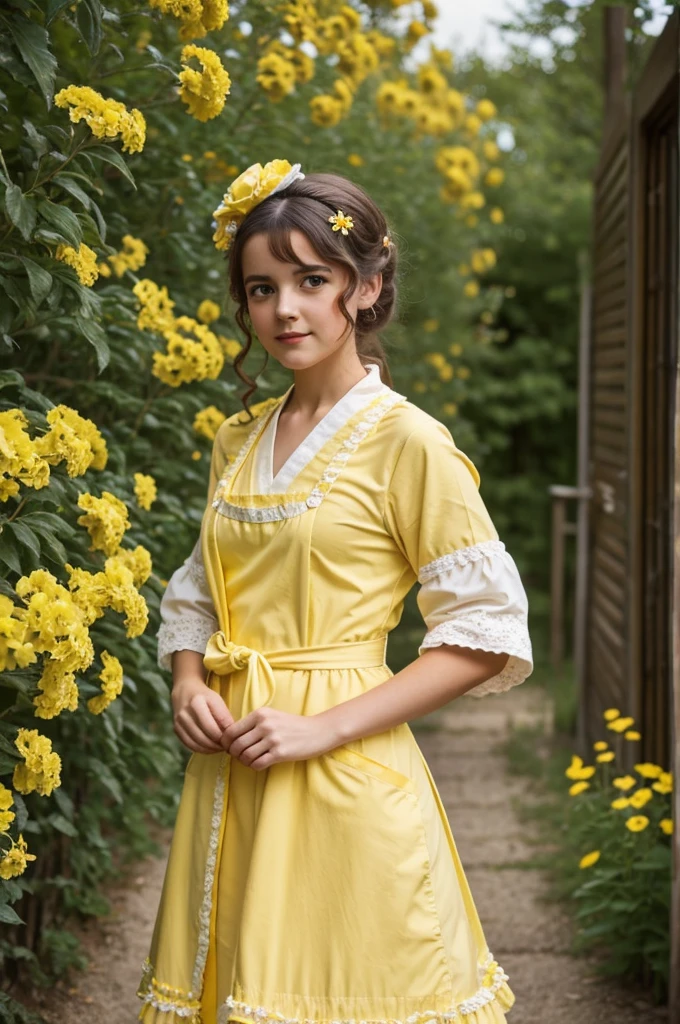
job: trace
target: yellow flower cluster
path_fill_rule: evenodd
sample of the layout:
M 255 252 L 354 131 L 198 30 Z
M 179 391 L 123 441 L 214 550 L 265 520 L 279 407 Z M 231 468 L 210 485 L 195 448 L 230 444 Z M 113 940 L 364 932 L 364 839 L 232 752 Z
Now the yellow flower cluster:
M 149 0 L 150 6 L 159 10 L 164 14 L 173 16 L 180 20 L 181 24 L 178 35 L 181 40 L 185 41 L 204 37 L 208 32 L 218 30 L 222 28 L 229 16 L 229 10 L 227 0 Z
M 120 661 L 104 649 L 100 655 L 104 667 L 98 678 L 102 681 L 102 694 L 89 699 L 87 703 L 88 709 L 93 714 L 99 714 L 108 707 L 111 702 L 122 692 L 123 684 L 123 670 Z
M 143 241 L 129 234 L 122 236 L 123 249 L 107 257 L 108 263 L 98 264 L 99 273 L 106 277 L 110 276 L 111 268 L 118 278 L 122 277 L 127 270 L 135 272 L 141 268 L 146 262 L 149 250 Z
M 183 68 L 179 75 L 181 84 L 179 92 L 181 100 L 187 105 L 189 113 L 197 120 L 205 122 L 219 115 L 223 108 L 231 87 L 231 78 L 224 68 L 217 53 L 209 49 L 190 44 L 183 48 L 181 56 Z M 201 65 L 201 71 L 196 70 L 187 64 L 194 57 Z
M 222 335 L 218 335 L 218 341 L 225 356 L 230 359 L 234 360 L 243 347 L 238 340 L 228 338 Z
M 288 47 L 279 40 L 273 40 L 258 60 L 256 80 L 265 91 L 271 101 L 277 103 L 294 90 L 296 83 L 306 84 L 314 77 L 315 65 L 313 59 L 303 51 Z
M 49 432 L 35 441 L 35 447 L 39 455 L 53 466 L 65 460 L 67 473 L 71 477 L 84 474 L 87 469 L 104 470 L 108 460 L 108 453 L 106 443 L 99 430 L 92 421 L 82 416 L 75 410 L 62 403 L 47 411 L 46 418 L 51 428 Z
M 14 802 L 12 796 L 12 792 L 0 782 L 0 833 L 4 833 L 8 831 L 11 823 L 15 818 L 15 813 L 10 810 Z
M 37 654 L 49 655 L 43 662 L 43 672 L 38 683 L 39 695 L 34 698 L 36 717 L 52 718 L 63 710 L 75 711 L 78 703 L 78 690 L 75 681 L 75 672 L 87 669 L 94 659 L 94 650 L 84 615 L 69 593 L 48 570 L 38 569 L 18 581 L 15 588 L 18 596 L 24 601 L 26 608 L 13 608 L 7 618 L 16 618 L 24 624 L 24 635 L 14 637 L 23 644 L 22 653 L 28 658 L 26 650 L 30 645 L 34 655 L 30 660 L 35 662 Z M 15 647 L 10 649 L 17 663 L 21 664 Z
M 495 251 L 491 248 L 475 249 L 471 254 L 470 259 L 471 266 L 474 273 L 481 275 L 496 265 L 497 259 Z
M 156 500 L 157 494 L 157 489 L 155 480 L 152 476 L 139 473 L 135 473 L 134 478 L 135 484 L 134 489 L 137 500 L 142 509 L 149 510 L 152 504 Z
M 23 763 L 19 763 L 14 767 L 13 782 L 14 788 L 24 795 L 35 791 L 42 796 L 49 796 L 60 784 L 61 759 L 58 753 L 52 751 L 51 740 L 47 737 L 40 735 L 38 731 L 20 728 L 15 739 L 15 745 L 24 759 Z
M 145 279 L 136 284 L 132 290 L 142 304 L 137 323 L 140 328 L 153 330 L 163 335 L 167 343 L 166 352 L 154 352 L 152 373 L 162 381 L 173 387 L 196 380 L 217 379 L 224 365 L 224 350 L 218 338 L 206 325 L 186 316 L 176 317 L 172 312 L 174 305 L 165 287 L 160 288 L 152 281 Z M 208 315 L 220 307 L 206 299 Z M 202 303 L 198 310 L 206 312 L 206 303 Z
M 135 108 L 128 111 L 124 104 L 111 99 L 106 99 L 95 90 L 87 86 L 71 85 L 60 90 L 54 97 L 55 106 L 63 108 L 69 107 L 69 117 L 72 122 L 77 123 L 84 120 L 97 138 L 113 139 L 120 135 L 123 141 L 122 151 L 131 153 L 140 152 L 143 148 L 146 136 L 146 122 L 140 111 Z
M 16 842 L 10 837 L 12 845 L 9 851 L 5 851 L 0 861 L 0 878 L 7 880 L 20 875 L 25 871 L 28 862 L 36 859 L 37 856 L 27 853 L 27 845 L 21 833 Z
M 80 610 L 88 626 L 102 616 L 107 608 L 126 615 L 125 623 L 127 638 L 135 638 L 143 633 L 148 623 L 148 608 L 144 597 L 136 590 L 145 583 L 151 572 L 151 558 L 147 550 L 139 545 L 134 551 L 121 549 L 105 560 L 104 570 L 94 573 L 65 564 L 69 575 L 69 587 L 74 602 Z
M 220 315 L 220 308 L 218 304 L 210 300 L 205 299 L 199 305 L 196 315 L 198 320 L 202 323 L 208 325 L 218 319 Z
M 91 287 L 99 276 L 96 253 L 84 243 L 80 243 L 78 250 L 71 246 L 62 244 L 57 247 L 55 258 L 65 263 L 75 269 L 80 283 L 86 286 Z
M 170 298 L 166 286 L 159 287 L 149 279 L 141 279 L 132 289 L 133 293 L 138 299 L 141 305 L 137 320 L 137 326 L 142 330 L 151 330 L 162 334 L 167 330 L 171 329 L 174 323 L 174 315 L 172 311 L 175 305 L 174 301 Z
M 125 532 L 131 526 L 126 505 L 109 491 L 104 490 L 100 498 L 86 492 L 78 497 L 77 505 L 87 513 L 77 519 L 78 524 L 84 526 L 88 531 L 92 543 L 89 550 L 101 550 L 107 555 L 113 555 L 119 547 Z
M 167 343 L 166 353 L 154 352 L 152 374 L 173 388 L 195 380 L 216 379 L 224 366 L 224 355 L 216 335 L 206 326 L 189 317 L 183 316 L 175 320 L 172 329 L 164 332 Z
M 215 438 L 218 429 L 221 424 L 226 418 L 225 414 L 223 413 L 213 405 L 199 411 L 196 415 L 193 424 L 194 430 L 198 433 L 211 440 Z
M 4 502 L 18 494 L 20 483 L 40 489 L 48 484 L 50 472 L 49 464 L 39 453 L 27 430 L 28 421 L 24 413 L 17 408 L 0 411 L 0 501 Z

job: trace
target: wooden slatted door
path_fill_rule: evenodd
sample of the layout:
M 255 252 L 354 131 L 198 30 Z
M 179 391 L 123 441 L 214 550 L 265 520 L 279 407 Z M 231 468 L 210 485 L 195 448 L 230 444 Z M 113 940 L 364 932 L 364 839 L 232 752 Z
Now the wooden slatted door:
M 593 496 L 590 517 L 585 652 L 585 703 L 586 741 L 591 741 L 602 736 L 602 712 L 609 706 L 625 707 L 626 671 L 625 625 L 628 569 L 627 434 L 627 352 L 626 333 L 628 298 L 627 274 L 629 183 L 629 146 L 626 117 L 621 117 L 618 134 L 611 134 L 603 153 L 595 183 L 593 258 L 593 293 L 591 335 L 591 382 L 589 482 Z
M 677 351 L 678 227 L 678 87 L 674 80 L 644 123 L 644 205 L 643 328 L 638 364 L 641 368 L 640 393 L 641 560 L 641 668 L 638 700 L 643 738 L 642 758 L 668 765 L 671 747 L 671 643 L 673 624 L 671 620 L 673 536 L 674 428 L 674 400 Z

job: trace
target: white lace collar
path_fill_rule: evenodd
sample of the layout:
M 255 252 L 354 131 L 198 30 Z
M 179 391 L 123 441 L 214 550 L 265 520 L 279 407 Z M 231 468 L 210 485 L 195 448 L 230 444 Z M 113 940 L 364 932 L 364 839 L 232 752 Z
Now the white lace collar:
M 372 363 L 367 366 L 366 376 L 356 383 L 329 411 L 315 426 L 309 434 L 291 454 L 274 478 L 273 473 L 273 449 L 279 415 L 293 387 L 290 387 L 275 410 L 257 445 L 255 452 L 255 480 L 258 494 L 285 493 L 299 474 L 348 420 L 381 393 L 391 390 L 381 381 L 379 364 Z

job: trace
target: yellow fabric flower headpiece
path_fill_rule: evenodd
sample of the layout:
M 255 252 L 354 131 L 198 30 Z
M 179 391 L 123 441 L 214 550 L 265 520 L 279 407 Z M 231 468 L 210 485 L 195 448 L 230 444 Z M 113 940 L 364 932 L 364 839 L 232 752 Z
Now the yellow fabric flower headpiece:
M 298 162 L 292 166 L 287 160 L 275 159 L 265 164 L 255 163 L 248 168 L 232 182 L 220 205 L 214 212 L 213 226 L 215 230 L 213 238 L 217 250 L 227 251 L 240 223 L 250 211 L 267 197 L 286 187 L 294 181 L 305 177 Z

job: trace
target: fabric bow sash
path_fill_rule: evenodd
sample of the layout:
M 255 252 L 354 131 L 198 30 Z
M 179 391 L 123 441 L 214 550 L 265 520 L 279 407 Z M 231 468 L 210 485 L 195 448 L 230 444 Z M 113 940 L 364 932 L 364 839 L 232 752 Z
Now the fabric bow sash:
M 364 668 L 385 666 L 386 635 L 371 640 L 275 651 L 265 654 L 227 639 L 223 631 L 219 630 L 210 637 L 203 660 L 205 668 L 216 676 L 226 676 L 236 671 L 247 670 L 241 711 L 242 717 L 256 708 L 270 705 L 276 693 L 275 669 L 300 670 L 342 668 Z

